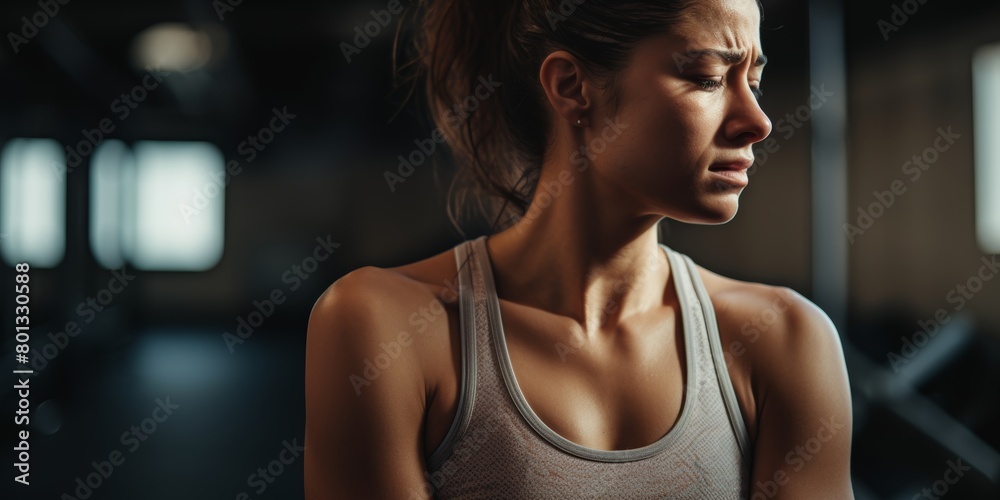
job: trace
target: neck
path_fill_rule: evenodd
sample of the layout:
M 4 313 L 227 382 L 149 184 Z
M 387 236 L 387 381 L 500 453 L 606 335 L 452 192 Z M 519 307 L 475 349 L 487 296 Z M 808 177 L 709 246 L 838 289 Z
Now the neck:
M 669 268 L 668 260 L 659 245 L 658 226 L 662 216 L 644 211 L 591 171 L 579 172 L 576 166 L 553 168 L 547 166 L 543 171 L 535 197 L 524 218 L 511 227 L 489 238 L 488 243 L 498 295 L 506 300 L 570 318 L 576 321 L 587 335 L 611 331 L 624 319 L 662 305 Z

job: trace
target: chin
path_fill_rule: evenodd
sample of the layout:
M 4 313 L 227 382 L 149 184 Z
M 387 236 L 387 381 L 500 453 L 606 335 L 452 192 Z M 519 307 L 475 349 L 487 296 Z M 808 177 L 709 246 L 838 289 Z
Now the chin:
M 716 217 L 708 218 L 701 224 L 710 225 L 718 225 L 725 224 L 731 221 L 735 217 L 737 212 L 736 210 L 732 210 L 724 213 L 720 213 L 715 216 Z
M 694 223 L 705 225 L 719 225 L 727 223 L 735 217 L 738 211 L 739 206 L 737 193 L 732 195 L 718 196 L 711 200 L 705 200 L 701 207 Z
M 722 224 L 727 223 L 737 216 L 739 208 L 739 195 L 737 194 L 726 197 L 729 198 L 722 203 L 717 213 L 717 224 Z

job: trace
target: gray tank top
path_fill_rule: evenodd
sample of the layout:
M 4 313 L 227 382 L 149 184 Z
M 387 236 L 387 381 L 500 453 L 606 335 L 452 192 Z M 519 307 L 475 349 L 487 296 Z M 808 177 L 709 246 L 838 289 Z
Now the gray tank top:
M 722 354 L 714 310 L 692 260 L 660 243 L 669 259 L 681 308 L 687 376 L 680 416 L 673 428 L 656 442 L 640 448 L 621 450 L 598 450 L 581 446 L 558 435 L 539 419 L 526 402 L 512 370 L 500 318 L 500 310 L 484 236 L 461 243 L 454 248 L 459 277 L 462 370 L 457 415 L 443 441 L 427 461 L 424 489 L 439 498 L 634 498 L 723 499 L 748 498 L 750 453 L 748 436 Z

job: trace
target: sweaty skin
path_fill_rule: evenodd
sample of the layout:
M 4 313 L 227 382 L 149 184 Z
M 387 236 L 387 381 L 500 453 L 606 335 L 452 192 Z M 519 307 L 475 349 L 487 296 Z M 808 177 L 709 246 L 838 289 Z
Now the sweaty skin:
M 582 446 L 605 450 L 635 448 L 654 442 L 671 429 L 679 417 L 685 381 L 682 327 L 669 263 L 657 243 L 657 223 L 664 217 L 696 224 L 721 224 L 735 217 L 742 188 L 724 183 L 710 165 L 752 159 L 751 146 L 767 137 L 772 129 L 753 92 L 760 84 L 762 65 L 758 9 L 753 1 L 708 0 L 692 8 L 674 32 L 642 40 L 625 70 L 621 108 L 613 117 L 606 93 L 584 77 L 578 60 L 565 51 L 552 52 L 538 73 L 555 121 L 552 144 L 543 164 L 540 185 L 561 185 L 542 205 L 537 195 L 525 218 L 487 240 L 505 332 L 516 378 L 531 408 L 553 431 Z M 408 498 L 424 490 L 424 459 L 443 439 L 457 410 L 460 364 L 456 266 L 451 248 L 430 258 L 395 268 L 362 267 L 337 280 L 318 300 L 309 319 L 306 361 L 305 490 L 309 500 L 339 497 Z M 698 268 L 715 309 L 727 367 L 753 447 L 751 491 L 773 499 L 853 499 L 850 476 L 851 398 L 839 336 L 825 312 L 791 289 L 733 280 Z

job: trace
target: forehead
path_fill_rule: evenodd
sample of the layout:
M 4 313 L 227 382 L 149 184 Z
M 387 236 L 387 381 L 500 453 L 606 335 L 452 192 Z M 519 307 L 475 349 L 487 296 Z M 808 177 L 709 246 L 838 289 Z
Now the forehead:
M 672 30 L 675 35 L 692 43 L 717 45 L 721 48 L 741 49 L 760 48 L 759 26 L 760 20 L 760 10 L 755 0 L 699 0 L 692 3 L 685 12 L 681 20 Z

